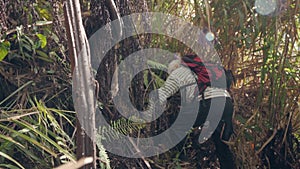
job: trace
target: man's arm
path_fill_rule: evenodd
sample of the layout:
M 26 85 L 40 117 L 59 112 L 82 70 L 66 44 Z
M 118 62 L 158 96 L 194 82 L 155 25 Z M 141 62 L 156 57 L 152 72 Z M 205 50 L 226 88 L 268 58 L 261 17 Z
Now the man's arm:
M 154 120 L 160 116 L 163 113 L 167 99 L 173 95 L 179 90 L 180 86 L 180 78 L 179 80 L 177 76 L 175 71 L 174 73 L 171 73 L 169 77 L 167 79 L 164 85 L 156 91 L 152 91 L 150 94 L 149 105 L 147 110 L 142 112 L 141 113 L 142 117 L 141 118 L 147 122 L 153 121 Z

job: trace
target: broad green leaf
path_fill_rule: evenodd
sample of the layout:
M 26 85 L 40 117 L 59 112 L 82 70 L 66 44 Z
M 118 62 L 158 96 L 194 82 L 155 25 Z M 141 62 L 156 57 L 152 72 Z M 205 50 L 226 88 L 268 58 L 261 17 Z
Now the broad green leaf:
M 48 20 L 49 19 L 51 19 L 51 15 L 47 9 L 45 9 L 39 8 L 39 11 L 40 15 Z
M 9 52 L 10 47 L 10 43 L 8 41 L 4 41 L 6 42 L 0 43 L 0 61 L 1 61 L 6 57 Z
M 41 48 L 44 48 L 47 44 L 47 40 L 46 36 L 45 36 L 42 34 L 37 34 L 37 36 L 39 39 L 41 43 Z
M 6 48 L 2 46 L 0 46 L 0 61 L 1 61 L 7 56 L 8 52 L 7 48 Z

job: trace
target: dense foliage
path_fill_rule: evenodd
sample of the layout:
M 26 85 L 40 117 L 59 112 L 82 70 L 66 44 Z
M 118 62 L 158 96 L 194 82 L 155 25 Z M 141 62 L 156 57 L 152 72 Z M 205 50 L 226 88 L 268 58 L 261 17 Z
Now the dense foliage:
M 268 168 L 295 168 L 300 165 L 300 127 L 299 90 L 300 58 L 299 54 L 300 44 L 299 38 L 300 18 L 300 4 L 298 0 L 276 0 L 277 8 L 272 12 L 267 14 L 255 9 L 254 4 L 260 0 L 216 0 L 212 1 L 204 0 L 168 0 L 162 1 L 152 0 L 144 1 L 132 0 L 128 1 L 116 0 L 116 5 L 122 16 L 137 12 L 155 11 L 172 14 L 183 18 L 201 28 L 209 29 L 216 35 L 218 42 L 216 48 L 224 66 L 232 70 L 236 77 L 237 81 L 231 92 L 235 101 L 235 133 L 229 144 L 236 155 L 236 164 L 241 168 L 253 168 L 257 166 Z M 63 12 L 63 0 L 23 0 L 12 1 L 0 0 L 0 168 L 50 168 L 60 165 L 66 161 L 75 160 L 76 145 L 74 140 L 75 120 L 71 92 L 71 75 Z M 155 47 L 184 53 L 185 46 L 176 40 L 160 35 L 144 35 L 129 38 L 120 43 L 121 49 L 114 48 L 108 53 L 104 65 L 99 68 L 97 76 L 100 86 L 99 101 L 103 107 L 103 113 L 110 119 L 119 119 L 110 96 L 110 90 L 111 78 L 117 63 L 135 51 L 144 48 Z M 179 153 L 183 151 L 175 148 L 162 155 L 145 159 L 127 159 L 109 154 L 112 167 L 124 167 L 131 168 L 145 166 L 145 160 L 149 162 L 153 168 L 194 168 L 193 156 L 197 150 L 204 152 L 200 161 L 203 167 L 217 167 L 218 163 L 213 152 L 213 147 L 209 141 L 196 150 L 187 147 L 184 151 L 190 154 L 187 159 L 182 159 Z M 84 25 L 89 38 L 95 31 L 113 19 L 106 1 L 90 0 L 81 0 Z M 138 107 L 142 107 L 148 92 L 144 87 L 154 78 L 164 81 L 166 74 L 148 71 L 143 74 L 139 74 L 135 79 L 132 90 L 132 101 Z M 117 129 L 124 125 L 134 129 L 129 134 L 136 135 L 138 130 L 165 129 L 172 120 L 175 108 L 170 106 L 169 112 L 158 121 L 148 126 L 134 126 L 126 121 L 116 121 L 112 123 Z M 148 88 L 153 89 L 162 84 L 158 83 Z M 178 103 L 175 97 L 171 102 Z

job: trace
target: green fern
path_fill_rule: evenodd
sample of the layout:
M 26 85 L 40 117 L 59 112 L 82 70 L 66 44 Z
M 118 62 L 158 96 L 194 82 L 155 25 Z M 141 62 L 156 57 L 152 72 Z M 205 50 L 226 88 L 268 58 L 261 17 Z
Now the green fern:
M 127 135 L 132 133 L 137 132 L 143 128 L 145 126 L 141 123 L 134 122 L 130 120 L 123 118 L 122 118 L 115 121 L 112 121 L 110 126 L 109 127 L 105 126 L 100 126 L 98 129 L 96 136 L 96 143 L 99 149 L 99 157 L 102 163 L 100 165 L 101 169 L 110 169 L 110 161 L 107 153 L 102 143 L 102 140 L 106 140 L 106 141 L 110 142 L 113 140 L 120 139 L 120 134 Z
M 115 121 L 112 121 L 110 126 L 109 127 L 105 126 L 101 126 L 98 128 L 97 135 L 101 135 L 101 139 L 99 140 L 104 140 L 111 141 L 114 139 L 120 139 L 120 134 L 127 135 L 132 133 L 137 132 L 145 127 L 145 125 L 141 123 L 135 122 L 132 121 L 124 118 L 121 118 Z
M 99 155 L 98 155 L 101 162 L 100 164 L 100 168 L 103 169 L 111 169 L 110 164 L 110 160 L 106 151 L 101 141 L 101 138 L 99 134 L 97 134 L 96 137 L 96 143 L 99 149 Z

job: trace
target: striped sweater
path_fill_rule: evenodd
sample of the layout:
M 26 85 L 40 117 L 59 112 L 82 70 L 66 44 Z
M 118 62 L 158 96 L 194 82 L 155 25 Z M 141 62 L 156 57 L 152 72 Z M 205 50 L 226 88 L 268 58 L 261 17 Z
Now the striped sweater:
M 156 105 L 156 103 L 162 105 L 166 103 L 167 99 L 173 95 L 178 91 L 184 89 L 185 89 L 185 96 L 180 96 L 185 98 L 185 101 L 189 102 L 193 100 L 195 97 L 195 90 L 197 87 L 197 78 L 196 74 L 191 71 L 188 67 L 184 66 L 180 66 L 180 67 L 176 69 L 170 74 L 165 83 L 162 87 L 158 89 L 158 100 L 154 99 L 155 98 L 150 99 L 150 101 L 149 106 L 147 111 L 142 112 L 142 116 L 143 115 L 150 118 L 150 117 L 154 110 Z M 224 89 L 207 87 L 204 92 L 204 99 L 208 99 L 216 97 L 230 97 L 229 93 Z M 200 100 L 203 98 L 199 96 L 198 99 Z

